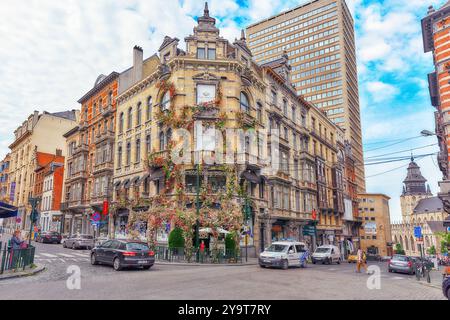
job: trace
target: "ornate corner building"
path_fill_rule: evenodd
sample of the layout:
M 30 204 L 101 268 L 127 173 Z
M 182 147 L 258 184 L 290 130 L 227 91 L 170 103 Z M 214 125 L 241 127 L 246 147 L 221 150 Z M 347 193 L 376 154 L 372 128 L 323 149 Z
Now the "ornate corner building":
M 446 212 L 450 214 L 450 186 L 449 165 L 450 159 L 448 150 L 450 146 L 450 87 L 449 83 L 450 77 L 450 51 L 448 50 L 450 43 L 450 0 L 445 5 L 438 9 L 435 9 L 430 5 L 427 16 L 422 19 L 422 31 L 423 35 L 424 51 L 433 53 L 433 60 L 436 70 L 428 75 L 429 88 L 432 105 L 436 108 L 435 115 L 435 121 L 436 127 L 435 132 L 438 139 L 440 150 L 438 157 L 438 163 L 443 176 L 442 181 L 439 182 L 440 190 L 438 196 L 442 200 Z

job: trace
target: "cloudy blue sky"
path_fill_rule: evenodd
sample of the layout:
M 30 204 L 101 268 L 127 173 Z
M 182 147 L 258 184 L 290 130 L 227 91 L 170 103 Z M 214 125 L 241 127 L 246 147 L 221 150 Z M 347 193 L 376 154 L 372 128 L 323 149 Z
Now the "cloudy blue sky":
M 14 129 L 34 110 L 59 111 L 65 109 L 78 109 L 77 100 L 92 87 L 99 74 L 125 70 L 132 62 L 132 47 L 137 44 L 143 47 L 145 56 L 150 55 L 156 51 L 165 35 L 175 36 L 181 39 L 191 32 L 197 15 L 202 12 L 203 1 L 195 0 L 95 0 L 32 0 L 11 2 L 3 0 L 0 4 L 0 111 L 0 158 L 8 152 L 8 145 L 12 142 Z M 447 0 L 346 0 L 355 18 L 361 108 L 366 157 L 406 150 L 402 155 L 408 155 L 411 148 L 417 155 L 436 152 L 436 146 L 422 147 L 436 143 L 435 138 L 416 138 L 387 147 L 400 139 L 418 136 L 422 129 L 434 130 L 433 115 L 434 110 L 430 105 L 425 75 L 432 70 L 432 56 L 424 53 L 421 37 L 420 20 L 426 14 L 428 5 L 442 6 Z M 216 17 L 223 36 L 232 40 L 240 35 L 239 30 L 249 24 L 307 1 L 299 0 L 211 0 L 209 3 L 211 14 Z M 393 221 L 400 218 L 399 196 L 408 161 L 366 167 L 368 192 L 381 192 L 391 196 L 391 214 Z M 428 157 L 417 160 L 433 191 L 437 192 L 440 175 L 435 158 Z

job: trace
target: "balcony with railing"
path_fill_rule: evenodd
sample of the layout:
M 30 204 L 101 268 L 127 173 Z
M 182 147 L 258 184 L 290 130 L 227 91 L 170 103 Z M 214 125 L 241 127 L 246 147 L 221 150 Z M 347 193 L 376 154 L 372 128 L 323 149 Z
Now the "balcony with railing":
M 109 130 L 102 132 L 95 137 L 94 142 L 95 144 L 99 144 L 105 141 L 112 142 L 114 142 L 115 135 L 113 131 Z
M 153 169 L 161 168 L 170 158 L 170 151 L 168 150 L 162 150 L 164 151 L 154 152 L 150 155 L 149 162 L 149 167 Z
M 114 164 L 111 162 L 102 162 L 104 163 L 95 164 L 93 167 L 93 172 L 92 170 L 93 175 L 97 175 L 104 172 L 108 172 L 113 173 L 114 169 Z
M 74 157 L 79 154 L 82 153 L 86 153 L 86 155 L 89 151 L 89 147 L 88 144 L 84 143 L 82 143 L 74 147 L 72 154 L 72 157 Z
M 103 117 L 107 117 L 113 113 L 113 109 L 111 104 L 108 105 L 103 109 L 101 113 Z
M 71 182 L 79 180 L 86 180 L 88 177 L 88 173 L 84 170 L 70 174 L 70 172 L 67 177 L 67 182 Z
M 219 116 L 220 108 L 217 106 L 200 106 L 198 110 L 193 116 L 194 119 L 199 120 L 213 120 L 218 118 Z
M 87 206 L 86 202 L 82 199 L 76 199 L 74 200 L 70 200 L 66 202 L 68 210 L 73 210 L 86 208 Z

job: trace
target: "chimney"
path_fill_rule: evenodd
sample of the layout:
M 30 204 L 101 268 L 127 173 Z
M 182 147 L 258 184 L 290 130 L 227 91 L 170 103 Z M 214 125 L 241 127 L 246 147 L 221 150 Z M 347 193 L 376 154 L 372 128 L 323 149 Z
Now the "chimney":
M 140 47 L 136 45 L 133 50 L 133 83 L 135 83 L 141 80 L 142 79 L 143 71 L 143 49 Z
M 56 156 L 62 156 L 62 150 L 60 149 L 56 149 Z

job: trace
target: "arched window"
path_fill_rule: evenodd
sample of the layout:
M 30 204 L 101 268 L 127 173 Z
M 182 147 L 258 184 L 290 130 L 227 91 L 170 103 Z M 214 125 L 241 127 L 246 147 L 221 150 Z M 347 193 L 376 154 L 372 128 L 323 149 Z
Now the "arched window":
M 141 157 L 141 141 L 142 140 L 138 139 L 137 138 L 136 143 L 135 158 L 135 162 L 138 163 L 140 163 Z
M 119 117 L 119 132 L 122 133 L 123 133 L 124 125 L 124 113 L 122 112 Z
M 142 115 L 142 109 L 141 105 L 142 105 L 140 101 L 137 106 L 137 121 L 136 125 L 138 126 L 141 125 Z
M 122 164 L 122 146 L 119 146 L 118 149 L 118 164 L 117 168 L 121 168 Z
M 96 103 L 94 103 L 93 106 L 92 113 L 92 117 L 94 117 L 95 116 L 97 111 L 96 112 L 97 106 L 96 108 Z
M 128 130 L 132 128 L 132 108 L 131 106 L 128 110 L 128 119 L 127 128 Z
M 241 110 L 245 112 L 249 112 L 250 108 L 249 101 L 247 94 L 243 92 L 241 92 L 240 99 L 240 104 Z
M 170 93 L 168 90 L 164 95 L 161 101 L 161 109 L 164 111 L 169 109 L 170 103 Z
M 151 120 L 152 108 L 152 97 L 150 97 L 152 96 L 148 97 L 147 104 L 146 115 L 146 119 L 147 121 Z
M 126 164 L 128 167 L 131 163 L 131 143 L 127 143 L 126 152 Z

